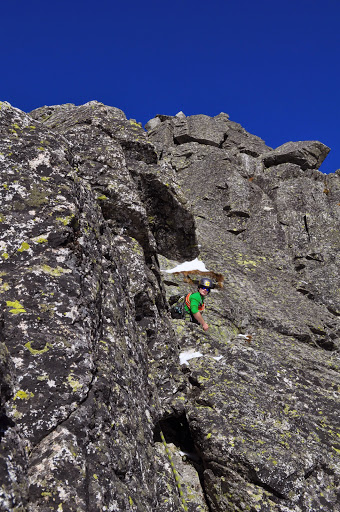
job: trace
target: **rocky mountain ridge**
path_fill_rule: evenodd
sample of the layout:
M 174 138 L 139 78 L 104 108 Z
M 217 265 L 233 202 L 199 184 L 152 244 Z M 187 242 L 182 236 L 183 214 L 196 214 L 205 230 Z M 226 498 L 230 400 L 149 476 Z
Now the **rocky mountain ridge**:
M 339 267 L 340 171 L 324 176 L 318 169 L 330 149 L 318 141 L 289 142 L 274 150 L 222 113 L 217 116 L 156 116 L 143 128 L 134 120 L 127 120 L 122 110 L 93 101 L 78 107 L 71 104 L 41 108 L 26 114 L 4 102 L 0 104 L 0 159 L 1 177 L 0 252 L 1 331 L 0 346 L 1 424 L 0 462 L 1 470 L 0 510 L 22 512 L 79 511 L 252 511 L 303 512 L 337 510 L 340 499 L 339 360 Z M 169 297 L 195 290 L 201 275 L 209 275 L 217 283 L 207 300 L 208 331 L 169 317 Z M 169 272 L 177 263 L 198 258 L 206 264 L 207 271 Z

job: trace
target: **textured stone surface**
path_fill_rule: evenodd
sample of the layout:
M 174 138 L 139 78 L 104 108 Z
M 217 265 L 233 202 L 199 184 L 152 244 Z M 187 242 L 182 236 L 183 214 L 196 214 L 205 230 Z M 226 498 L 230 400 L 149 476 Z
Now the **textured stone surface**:
M 301 141 L 299 142 L 289 142 L 284 144 L 268 155 L 265 155 L 263 159 L 266 167 L 271 167 L 271 166 L 288 162 L 297 164 L 303 169 L 318 169 L 331 149 L 317 141 Z
M 324 176 L 317 169 L 329 150 L 319 142 L 290 142 L 273 151 L 223 113 L 216 116 L 158 116 L 147 124 L 148 133 L 118 109 L 93 101 L 78 107 L 71 104 L 41 108 L 27 114 L 0 102 L 0 168 L 1 172 L 0 251 L 1 322 L 0 327 L 0 510 L 17 512 L 76 511 L 206 512 L 237 511 L 315 512 L 336 510 L 339 502 L 340 457 L 339 404 L 339 323 L 340 173 Z M 207 301 L 206 318 L 210 327 L 206 334 L 196 326 L 170 319 L 167 298 L 195 289 L 203 272 L 165 273 L 166 269 L 200 256 L 216 284 Z M 181 366 L 179 354 L 189 351 L 197 355 Z
M 208 299 L 207 320 L 211 327 L 206 334 L 176 321 L 181 350 L 204 354 L 191 360 L 185 369 L 191 388 L 191 398 L 185 406 L 189 427 L 203 464 L 203 480 L 208 504 L 211 511 L 250 510 L 303 511 L 336 509 L 339 498 L 339 423 L 337 418 L 339 403 L 339 279 L 340 217 L 339 174 L 326 176 L 316 170 L 306 168 L 307 154 L 299 162 L 295 154 L 287 152 L 284 163 L 274 159 L 270 168 L 266 167 L 263 156 L 240 151 L 236 140 L 234 146 L 219 148 L 193 142 L 163 148 L 162 158 L 176 171 L 176 179 L 188 199 L 195 217 L 201 257 L 211 273 L 224 287 L 214 289 Z M 188 287 L 187 282 L 197 283 L 200 273 L 166 274 L 165 281 L 168 295 L 183 293 Z M 288 148 L 322 148 L 321 143 L 287 143 Z M 166 268 L 177 264 L 163 260 L 161 265 Z M 158 127 L 150 133 L 159 142 Z M 307 167 L 315 167 L 315 161 L 311 160 Z

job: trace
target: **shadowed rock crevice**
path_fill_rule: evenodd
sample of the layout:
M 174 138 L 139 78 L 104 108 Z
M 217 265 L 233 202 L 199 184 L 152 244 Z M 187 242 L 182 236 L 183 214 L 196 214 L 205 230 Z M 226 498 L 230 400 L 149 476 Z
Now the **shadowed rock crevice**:
M 161 440 L 160 431 L 162 431 L 166 442 L 168 443 L 172 443 L 185 453 L 189 460 L 193 462 L 203 464 L 196 449 L 185 414 L 178 416 L 170 416 L 165 419 L 159 421 L 154 430 L 154 442 L 160 442 Z
M 195 224 L 193 217 L 186 207 L 182 205 L 168 186 L 157 179 L 152 175 L 144 175 L 142 178 L 143 202 L 147 212 L 149 225 L 157 244 L 158 253 L 170 259 L 180 260 L 191 260 L 198 256 L 198 251 L 196 235 Z
M 190 431 L 189 425 L 185 414 L 181 414 L 180 416 L 171 416 L 158 422 L 154 430 L 154 442 L 162 442 L 160 431 L 162 432 L 166 443 L 174 445 L 178 450 L 184 464 L 192 467 L 197 474 L 204 498 L 207 512 L 211 512 L 204 485 L 204 464 L 195 446 L 194 440 Z M 191 483 L 184 480 L 180 484 L 184 486 Z M 193 510 L 189 497 L 188 504 L 189 510 Z M 181 468 L 176 468 L 174 465 L 176 471 L 181 472 Z
M 135 309 L 135 318 L 136 322 L 142 322 L 147 323 L 149 318 L 155 318 L 155 312 L 152 308 L 150 299 L 145 292 L 140 292 L 134 297 Z
M 327 351 L 334 352 L 332 351 L 338 352 L 339 348 L 337 343 L 338 339 L 337 335 L 332 332 L 332 326 L 329 330 L 325 326 L 325 330 L 320 328 L 315 328 L 311 326 L 306 325 L 305 332 L 297 332 L 284 326 L 280 325 L 273 325 L 262 319 L 259 319 L 260 323 L 265 327 L 271 327 L 273 330 L 282 335 L 294 338 L 300 342 L 308 345 L 312 345 L 320 349 Z
M 4 413 L 0 411 L 0 442 L 1 444 L 1 440 L 5 434 L 8 429 L 13 427 L 16 425 L 15 424 L 11 418 L 10 418 Z

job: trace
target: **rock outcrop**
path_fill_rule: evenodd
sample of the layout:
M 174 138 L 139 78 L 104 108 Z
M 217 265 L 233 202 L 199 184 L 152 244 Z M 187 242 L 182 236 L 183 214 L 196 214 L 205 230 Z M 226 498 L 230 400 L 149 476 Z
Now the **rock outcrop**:
M 123 112 L 94 101 L 78 107 L 72 104 L 40 108 L 27 115 L 5 103 L 0 103 L 0 158 L 1 180 L 0 244 L 1 337 L 0 342 L 0 510 L 18 512 L 76 511 L 201 512 L 247 511 L 312 512 L 337 510 L 340 499 L 339 358 L 339 322 L 340 171 L 326 176 L 317 170 L 330 149 L 317 141 L 289 142 L 274 150 L 222 113 L 217 116 L 157 116 L 146 125 L 147 132 L 134 120 L 127 120 Z M 216 282 L 207 302 L 208 331 L 169 316 L 169 299 L 195 289 L 202 274 Z M 208 269 L 167 273 L 178 264 L 200 258 Z

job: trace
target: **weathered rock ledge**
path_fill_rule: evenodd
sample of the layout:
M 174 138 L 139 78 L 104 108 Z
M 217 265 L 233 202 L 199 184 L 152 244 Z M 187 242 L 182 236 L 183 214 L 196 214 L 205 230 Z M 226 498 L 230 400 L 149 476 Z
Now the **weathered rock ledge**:
M 217 116 L 156 116 L 143 128 L 134 120 L 127 120 L 122 110 L 93 101 L 78 107 L 72 104 L 39 108 L 28 115 L 4 102 L 0 104 L 0 167 L 1 173 L 0 260 L 1 321 L 0 326 L 0 511 L 31 512 L 63 511 L 214 512 L 246 511 L 311 512 L 336 511 L 340 501 L 339 354 L 339 322 L 340 172 L 324 176 L 318 169 L 330 149 L 317 141 L 289 142 L 274 150 L 222 113 Z M 217 283 L 207 300 L 208 331 L 169 317 L 169 297 L 195 289 L 203 272 Z M 198 258 L 206 264 L 207 271 L 166 273 L 178 263 Z M 182 353 L 193 356 L 181 365 Z

